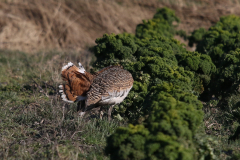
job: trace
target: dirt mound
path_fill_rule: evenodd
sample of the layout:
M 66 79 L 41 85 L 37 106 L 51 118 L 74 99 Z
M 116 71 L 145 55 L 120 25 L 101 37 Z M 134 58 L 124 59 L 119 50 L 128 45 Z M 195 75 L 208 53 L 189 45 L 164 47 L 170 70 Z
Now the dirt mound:
M 141 23 L 142 19 L 151 19 L 157 8 L 166 6 L 175 10 L 177 15 L 181 20 L 182 22 L 179 28 L 184 30 L 190 32 L 197 28 L 202 27 L 208 28 L 217 21 L 221 15 L 234 14 L 240 15 L 240 6 L 237 2 L 222 1 L 220 3 L 208 0 L 197 0 L 193 1 L 187 0 L 181 0 L 175 1 L 173 5 L 170 0 L 162 1 L 157 0 L 139 1 L 135 0 L 130 2 L 126 0 L 100 0 L 96 1 L 72 0 L 59 1 L 55 0 L 38 0 L 40 1 L 32 0 L 10 0 L 8 1 L 0 2 L 0 49 L 4 49 L 19 50 L 29 52 L 35 52 L 39 50 L 48 49 L 80 50 L 88 46 L 94 45 L 95 39 L 102 36 L 105 33 L 114 33 L 116 34 L 124 32 L 134 33 L 136 25 Z

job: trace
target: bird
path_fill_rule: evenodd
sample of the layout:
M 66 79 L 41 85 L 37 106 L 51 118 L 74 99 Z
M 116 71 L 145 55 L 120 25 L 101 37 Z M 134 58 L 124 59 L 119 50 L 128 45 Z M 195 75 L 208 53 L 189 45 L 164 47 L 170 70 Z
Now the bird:
M 71 62 L 62 67 L 61 75 L 62 80 L 66 83 L 59 85 L 59 91 L 61 95 L 62 100 L 69 103 L 73 103 L 78 102 L 78 105 L 84 104 L 80 107 L 81 109 L 80 116 L 83 117 L 86 112 L 94 108 L 100 107 L 101 112 L 103 106 L 110 105 L 108 112 L 108 120 L 111 121 L 111 116 L 112 110 L 114 106 L 121 103 L 127 96 L 129 92 L 133 86 L 134 80 L 131 73 L 123 68 L 122 66 L 109 66 L 104 68 L 93 74 L 86 71 L 80 62 L 78 63 L 78 67 Z M 103 114 L 100 113 L 101 120 Z M 85 103 L 79 103 L 83 101 Z

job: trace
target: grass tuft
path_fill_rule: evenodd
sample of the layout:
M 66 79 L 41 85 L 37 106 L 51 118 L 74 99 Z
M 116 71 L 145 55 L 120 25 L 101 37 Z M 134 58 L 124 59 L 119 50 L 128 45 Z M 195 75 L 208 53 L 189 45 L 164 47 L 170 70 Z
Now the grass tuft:
M 0 146 L 0 158 L 3 159 L 90 159 L 110 159 L 105 155 L 103 150 L 106 144 L 106 137 L 113 133 L 116 128 L 124 123 L 114 120 L 109 123 L 105 117 L 102 121 L 97 117 L 93 118 L 89 117 L 82 119 L 77 115 L 77 108 L 76 104 L 69 104 L 62 101 L 58 94 L 58 86 L 61 82 L 60 74 L 62 63 L 70 61 L 76 63 L 82 59 L 86 59 L 82 63 L 88 66 L 91 60 L 82 53 L 59 53 L 55 52 L 45 53 L 39 53 L 35 55 L 30 55 L 20 52 L 16 52 L 0 51 L 0 69 L 1 71 L 0 78 L 0 137 L 1 141 Z M 65 57 L 70 57 L 67 61 Z

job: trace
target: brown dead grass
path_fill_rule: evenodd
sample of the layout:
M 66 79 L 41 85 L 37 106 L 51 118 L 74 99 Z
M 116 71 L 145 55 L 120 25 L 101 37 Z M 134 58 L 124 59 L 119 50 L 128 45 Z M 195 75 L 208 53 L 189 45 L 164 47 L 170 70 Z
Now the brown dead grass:
M 82 0 L 24 0 L 0 0 L 0 48 L 2 49 L 19 50 L 29 52 L 35 52 L 39 50 L 47 50 L 51 49 L 66 50 L 80 50 L 86 47 L 93 45 L 96 38 L 100 37 L 105 33 L 114 33 L 116 34 L 124 32 L 134 33 L 136 25 L 141 23 L 142 19 L 151 19 L 157 8 L 166 6 L 175 10 L 177 15 L 181 20 L 182 22 L 179 27 L 189 33 L 195 29 L 201 27 L 207 28 L 218 21 L 220 16 L 224 15 L 233 14 L 240 15 L 240 5 L 239 0 L 234 1 L 202 0 L 196 0 L 192 1 L 188 0 L 151 0 L 143 1 L 135 0 L 131 1 L 125 0 L 92 0 L 88 1 Z
M 76 1 L 72 0 L 64 1 L 57 1 L 51 0 L 47 1 L 25 0 L 20 0 L 13 2 L 0 2 L 0 48 L 7 49 L 16 49 L 26 51 L 35 51 L 41 49 L 71 49 L 78 50 L 89 45 L 93 45 L 96 38 L 101 36 L 105 33 L 110 33 L 133 32 L 136 24 L 141 22 L 141 19 L 150 18 L 152 15 L 148 17 L 149 13 L 145 11 L 139 13 L 136 11 L 142 9 L 132 10 L 130 8 L 124 7 L 115 2 L 93 1 L 86 1 L 80 0 Z

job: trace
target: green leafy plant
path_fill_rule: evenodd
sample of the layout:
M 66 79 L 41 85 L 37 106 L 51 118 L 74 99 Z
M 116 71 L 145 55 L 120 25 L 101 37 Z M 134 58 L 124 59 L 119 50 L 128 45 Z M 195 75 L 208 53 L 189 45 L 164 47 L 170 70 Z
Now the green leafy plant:
M 111 159 L 184 159 L 194 159 L 195 158 L 196 149 L 193 142 L 193 136 L 201 122 L 202 118 L 202 110 L 201 112 L 202 105 L 193 94 L 184 92 L 179 88 L 167 83 L 162 84 L 151 88 L 152 92 L 151 97 L 151 103 L 147 106 L 152 109 L 149 117 L 143 124 L 135 125 L 136 126 L 131 125 L 127 128 L 118 128 L 114 134 L 109 137 L 107 142 L 106 153 L 111 155 Z
M 188 37 L 189 43 L 187 44 L 191 47 L 193 47 L 194 42 L 196 44 L 198 44 L 203 38 L 203 37 L 207 31 L 205 30 L 207 29 L 201 28 L 198 29 L 193 31 L 192 34 Z
M 156 14 L 154 15 L 153 19 L 147 20 L 143 20 L 143 24 L 139 24 L 136 28 L 136 33 L 135 33 L 137 38 L 150 38 L 162 36 L 169 37 L 173 37 L 176 32 L 175 27 L 178 25 L 173 25 L 173 22 L 175 22 L 178 24 L 180 21 L 178 17 L 176 17 L 175 12 L 172 10 L 166 7 L 160 9 L 158 9 Z
M 159 159 L 160 157 L 164 159 L 193 159 L 197 152 L 193 138 L 196 130 L 201 123 L 202 119 L 202 104 L 197 100 L 197 96 L 203 92 L 204 86 L 210 82 L 211 76 L 216 70 L 215 66 L 208 55 L 203 55 L 197 52 L 191 52 L 186 50 L 185 46 L 178 41 L 172 38 L 173 32 L 170 32 L 160 25 L 171 26 L 170 21 L 172 24 L 174 18 L 168 21 L 165 17 L 171 17 L 173 14 L 166 16 L 160 14 L 169 13 L 165 10 L 161 10 L 165 12 L 158 12 L 157 16 L 148 22 L 138 26 L 136 32 L 136 36 L 129 34 L 109 35 L 105 34 L 103 37 L 96 40 L 97 45 L 93 48 L 97 59 L 93 69 L 97 69 L 111 65 L 121 65 L 133 74 L 134 84 L 132 89 L 125 101 L 116 108 L 115 114 L 121 115 L 126 118 L 135 125 L 131 125 L 127 128 L 119 128 L 107 141 L 106 153 L 110 155 L 112 159 L 116 158 L 121 159 Z M 156 25 L 156 17 L 164 19 L 163 23 L 159 22 L 159 26 Z M 160 31 L 162 31 L 166 34 L 162 36 Z
M 218 106 L 224 111 L 223 118 L 226 121 L 223 123 L 230 125 L 236 121 L 240 122 L 238 117 L 240 116 L 239 111 L 239 100 L 240 72 L 239 68 L 240 64 L 240 17 L 233 15 L 228 15 L 230 16 L 221 17 L 219 22 L 218 22 L 207 31 L 199 30 L 193 33 L 192 37 L 196 37 L 199 33 L 199 38 L 197 47 L 197 51 L 203 54 L 209 55 L 216 67 L 216 72 L 211 75 L 211 80 L 207 87 L 206 93 L 204 94 L 208 96 L 206 99 L 210 100 L 213 94 L 220 102 Z M 237 133 L 234 134 L 237 135 Z
M 95 53 L 97 60 L 94 66 L 96 70 L 111 65 L 121 65 L 126 69 L 131 72 L 135 81 L 133 88 L 126 100 L 118 107 L 116 107 L 116 114 L 120 114 L 131 119 L 138 119 L 139 115 L 143 116 L 146 114 L 142 112 L 143 104 L 151 86 L 165 82 L 170 82 L 182 87 L 182 89 L 188 92 L 193 92 L 196 96 L 203 92 L 204 86 L 209 83 L 211 74 L 215 72 L 216 69 L 209 56 L 199 54 L 201 53 L 187 51 L 182 44 L 181 44 L 175 39 L 163 37 L 148 39 L 139 39 L 130 34 L 109 35 L 105 34 L 103 37 L 96 40 L 97 45 L 94 48 Z

